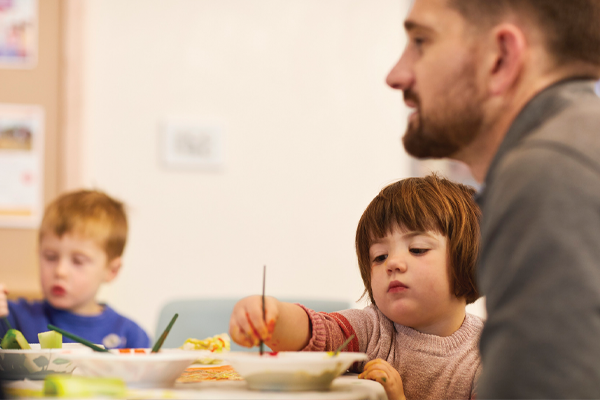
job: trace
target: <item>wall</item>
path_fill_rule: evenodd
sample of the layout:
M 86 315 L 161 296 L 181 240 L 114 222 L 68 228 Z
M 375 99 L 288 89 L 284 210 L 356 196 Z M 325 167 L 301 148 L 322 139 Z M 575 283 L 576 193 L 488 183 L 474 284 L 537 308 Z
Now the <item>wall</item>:
M 101 297 L 152 332 L 160 306 L 171 298 L 203 296 L 212 297 L 240 297 L 261 292 L 262 266 L 267 265 L 267 295 L 358 299 L 363 290 L 354 251 L 355 228 L 362 211 L 384 185 L 409 175 L 409 161 L 399 141 L 407 116 L 400 94 L 387 88 L 383 80 L 403 48 L 402 22 L 409 0 L 327 0 L 282 1 L 278 0 L 87 0 L 84 10 L 81 136 L 81 185 L 103 189 L 128 204 L 131 229 L 122 272 L 117 281 L 102 290 Z M 179 170 L 165 167 L 160 160 L 159 127 L 168 115 L 214 122 L 225 129 L 225 164 L 221 170 Z

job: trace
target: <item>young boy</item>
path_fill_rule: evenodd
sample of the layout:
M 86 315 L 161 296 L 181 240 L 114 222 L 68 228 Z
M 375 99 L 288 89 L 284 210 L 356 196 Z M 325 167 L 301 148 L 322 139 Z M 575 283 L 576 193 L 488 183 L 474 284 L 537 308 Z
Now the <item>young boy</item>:
M 39 257 L 41 284 L 44 300 L 32 302 L 21 300 L 15 302 L 6 300 L 6 289 L 0 284 L 0 318 L 7 315 L 12 327 L 21 331 L 29 342 L 38 343 L 38 333 L 48 331 L 47 325 L 52 324 L 94 343 L 101 344 L 108 348 L 149 347 L 149 337 L 136 323 L 118 314 L 106 304 L 97 303 L 96 296 L 101 284 L 111 282 L 117 275 L 121 267 L 122 256 L 126 242 L 128 226 L 123 204 L 98 191 L 82 190 L 60 196 L 46 208 L 39 232 Z M 0 321 L 0 334 L 4 335 L 7 329 Z M 73 342 L 69 338 L 63 337 L 64 342 Z
M 274 350 L 333 351 L 354 333 L 355 337 L 348 346 L 347 351 L 364 352 L 369 356 L 369 362 L 356 364 L 359 378 L 375 380 L 383 385 L 390 400 L 408 398 L 465 399 L 474 397 L 476 379 L 480 372 L 478 341 L 483 325 L 481 318 L 466 313 L 465 306 L 479 298 L 474 276 L 479 244 L 479 210 L 472 198 L 473 189 L 433 175 L 423 178 L 409 178 L 387 186 L 369 205 L 362 216 L 357 229 L 356 248 L 360 270 L 371 305 L 363 310 L 352 309 L 329 314 L 316 312 L 298 304 L 284 303 L 272 297 L 266 297 L 266 312 L 263 320 L 261 296 L 254 296 L 243 299 L 236 304 L 230 320 L 230 335 L 235 342 L 248 347 L 258 344 L 261 339 Z

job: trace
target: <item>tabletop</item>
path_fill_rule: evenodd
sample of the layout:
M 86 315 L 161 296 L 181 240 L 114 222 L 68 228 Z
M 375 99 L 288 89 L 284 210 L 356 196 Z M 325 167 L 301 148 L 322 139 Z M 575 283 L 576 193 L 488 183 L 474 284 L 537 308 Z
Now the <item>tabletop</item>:
M 147 389 L 128 388 L 125 398 L 134 400 L 139 399 L 263 399 L 293 400 L 297 399 L 330 400 L 387 400 L 383 386 L 374 381 L 358 379 L 356 373 L 337 377 L 328 391 L 280 392 L 256 391 L 248 389 L 245 381 L 222 380 L 218 381 L 206 381 L 186 383 L 178 382 L 171 388 Z M 20 380 L 22 381 L 4 381 L 4 386 L 8 393 L 19 398 L 41 398 L 44 381 Z

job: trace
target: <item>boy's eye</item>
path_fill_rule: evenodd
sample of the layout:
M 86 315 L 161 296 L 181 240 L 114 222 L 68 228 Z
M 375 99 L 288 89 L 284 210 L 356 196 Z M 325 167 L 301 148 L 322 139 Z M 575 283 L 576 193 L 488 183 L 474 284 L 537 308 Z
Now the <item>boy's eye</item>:
M 42 256 L 46 261 L 50 261 L 51 262 L 56 261 L 58 260 L 58 256 L 56 254 L 50 253 L 43 253 Z
M 73 257 L 73 264 L 76 265 L 83 265 L 85 262 L 85 258 L 81 257 Z
M 378 263 L 380 263 L 386 260 L 388 256 L 389 255 L 384 254 L 382 255 L 376 256 L 373 260 L 373 262 Z
M 411 248 L 409 251 L 413 254 L 419 255 L 424 254 L 429 251 L 429 249 L 423 248 Z

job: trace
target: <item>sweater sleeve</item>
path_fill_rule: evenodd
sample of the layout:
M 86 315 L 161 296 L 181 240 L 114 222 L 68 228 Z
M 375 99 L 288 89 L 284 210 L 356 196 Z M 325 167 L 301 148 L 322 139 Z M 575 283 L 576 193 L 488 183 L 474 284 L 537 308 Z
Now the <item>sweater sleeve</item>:
M 333 313 L 317 312 L 299 304 L 298 305 L 304 309 L 308 316 L 312 327 L 310 340 L 308 344 L 302 351 L 334 351 L 349 337 L 354 334 L 355 336 L 344 351 L 355 352 L 359 351 L 358 339 L 353 327 L 347 319 L 340 313 Z
M 349 309 L 334 313 L 316 312 L 299 304 L 307 313 L 311 326 L 311 337 L 308 344 L 302 351 L 332 351 L 336 349 L 349 337 L 355 333 L 354 339 L 349 344 L 345 351 L 366 353 L 369 360 L 379 358 L 390 360 L 395 333 L 394 324 L 378 310 L 376 306 L 372 305 L 364 309 Z M 361 373 L 367 361 L 354 363 L 351 371 Z

